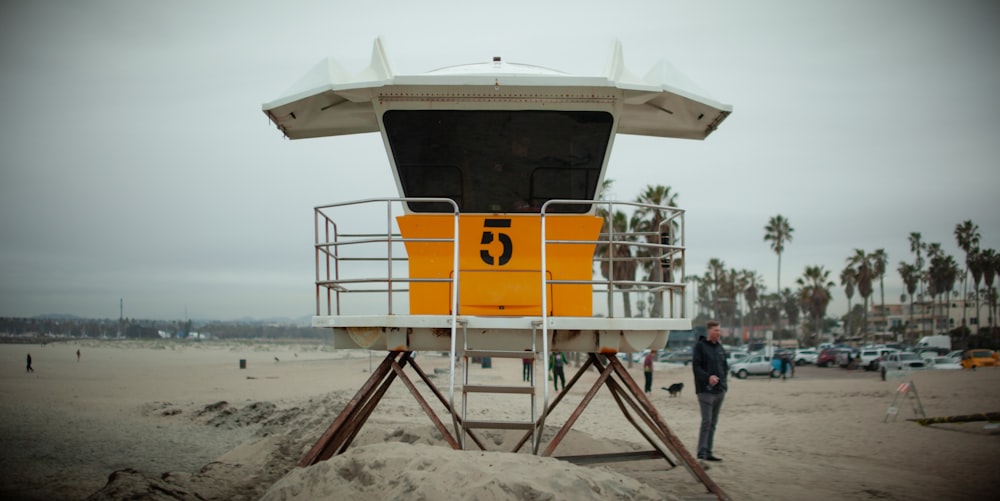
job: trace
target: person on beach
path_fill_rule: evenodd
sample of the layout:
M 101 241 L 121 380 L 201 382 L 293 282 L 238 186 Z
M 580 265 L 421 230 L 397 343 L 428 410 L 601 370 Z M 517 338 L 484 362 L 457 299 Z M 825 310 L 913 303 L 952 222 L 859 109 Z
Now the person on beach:
M 645 393 L 650 394 L 652 386 L 653 366 L 653 352 L 651 351 L 645 356 L 643 364 L 643 369 L 645 381 L 645 385 L 644 389 Z
M 564 365 L 566 364 L 567 360 L 565 356 L 562 352 L 553 352 L 550 356 L 550 370 L 552 371 L 555 390 L 559 392 L 559 384 L 561 379 L 563 389 L 565 389 L 565 384 Z
M 533 361 L 533 358 L 522 358 L 522 375 L 523 381 L 527 382 L 530 381 Z
M 728 368 L 725 350 L 720 342 L 721 330 L 719 322 L 712 320 L 707 322 L 707 335 L 700 337 L 693 351 L 692 363 L 696 392 L 699 403 L 701 415 L 697 454 L 697 458 L 708 461 L 722 461 L 713 454 L 714 437 L 722 404 L 726 395 Z
M 81 353 L 79 349 L 76 351 L 76 355 L 79 363 L 81 357 Z
M 31 353 L 28 353 L 26 359 L 26 372 L 34 372 L 34 370 L 32 366 L 32 358 L 30 354 Z

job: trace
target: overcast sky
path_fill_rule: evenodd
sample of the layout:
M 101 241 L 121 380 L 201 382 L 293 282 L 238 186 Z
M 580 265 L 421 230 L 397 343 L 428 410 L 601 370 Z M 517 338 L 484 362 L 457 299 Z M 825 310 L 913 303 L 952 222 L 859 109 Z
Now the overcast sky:
M 661 58 L 670 61 L 714 99 L 732 105 L 735 112 L 704 142 L 619 135 L 609 168 L 616 199 L 632 199 L 648 184 L 670 185 L 687 214 L 688 274 L 702 274 L 710 257 L 720 258 L 731 268 L 757 270 L 771 292 L 777 281 L 777 257 L 762 237 L 769 218 L 781 213 L 795 230 L 782 258 L 781 284 L 789 287 L 808 265 L 824 265 L 835 281 L 854 248 L 889 253 L 886 301 L 899 302 L 898 262 L 913 260 L 906 236 L 915 230 L 965 263 L 953 236 L 955 225 L 969 218 L 980 227 L 982 247 L 1000 249 L 1000 9 L 994 1 L 843 0 L 838 2 L 789 0 L 489 2 L 234 2 L 32 1 L 0 2 L 0 316 L 60 313 L 117 319 L 121 297 L 128 317 L 161 319 L 302 316 L 314 313 L 312 207 L 333 202 L 396 194 L 380 139 L 376 134 L 294 141 L 285 140 L 261 111 L 324 57 L 333 56 L 351 73 L 367 66 L 375 37 L 382 35 L 395 73 L 416 74 L 445 66 L 489 61 L 492 56 L 584 75 L 604 75 L 614 38 L 623 43 L 626 66 L 641 76 Z M 839 316 L 847 310 L 842 287 L 827 314 Z

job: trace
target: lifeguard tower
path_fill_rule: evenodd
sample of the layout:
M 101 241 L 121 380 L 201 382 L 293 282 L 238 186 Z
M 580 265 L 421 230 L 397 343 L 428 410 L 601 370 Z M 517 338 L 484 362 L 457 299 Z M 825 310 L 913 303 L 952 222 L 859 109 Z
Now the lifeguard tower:
M 357 75 L 348 74 L 334 59 L 323 60 L 283 97 L 262 106 L 269 119 L 290 139 L 369 133 L 381 134 L 399 197 L 337 203 L 315 207 L 316 327 L 331 328 L 334 348 L 386 350 L 385 359 L 300 464 L 309 465 L 345 451 L 394 379 L 403 381 L 452 448 L 465 449 L 469 440 L 484 449 L 475 429 L 525 430 L 514 452 L 530 441 L 531 452 L 550 456 L 599 389 L 606 386 L 627 418 L 654 448 L 649 452 L 574 459 L 583 462 L 661 457 L 674 466 L 676 458 L 719 499 L 727 498 L 673 434 L 615 355 L 665 347 L 669 331 L 691 329 L 684 302 L 684 211 L 675 207 L 605 200 L 600 192 L 617 133 L 704 140 L 730 113 L 732 108 L 686 89 L 687 81 L 663 61 L 640 79 L 625 68 L 620 45 L 616 41 L 606 76 L 573 76 L 547 68 L 507 62 L 498 57 L 486 63 L 449 67 L 414 75 L 394 75 L 381 41 L 376 39 L 369 67 Z M 570 388 L 592 367 L 601 374 L 570 418 L 546 444 L 542 434 L 545 419 L 567 392 L 560 393 L 551 401 L 545 377 L 552 352 L 579 352 L 587 357 L 566 388 Z M 542 369 L 542 385 L 503 386 L 476 384 L 468 379 L 471 358 L 529 358 Z M 521 421 L 473 420 L 466 417 L 467 401 L 492 395 L 524 394 L 529 417 Z M 448 390 L 444 395 L 412 357 L 415 350 L 449 352 Z M 452 420 L 450 431 L 406 375 L 407 366 L 427 384 Z M 622 314 L 628 294 L 652 297 L 647 318 L 629 318 Z M 623 210 L 643 212 L 650 222 L 641 232 L 613 224 L 614 215 Z M 348 183 L 355 173 L 345 169 L 330 181 Z M 637 279 L 635 269 L 647 270 L 645 279 Z

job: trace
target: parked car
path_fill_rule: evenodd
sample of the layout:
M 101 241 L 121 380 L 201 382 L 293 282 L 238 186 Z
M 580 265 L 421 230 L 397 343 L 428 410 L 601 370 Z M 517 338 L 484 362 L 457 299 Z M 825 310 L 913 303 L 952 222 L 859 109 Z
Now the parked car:
M 842 347 L 837 353 L 835 362 L 839 367 L 846 368 L 856 368 L 858 362 L 857 358 L 858 354 L 855 349 Z
M 928 363 L 916 353 L 910 352 L 898 352 L 889 354 L 880 362 L 882 379 L 885 380 L 888 371 L 897 370 L 918 370 L 928 368 Z
M 819 367 L 830 367 L 836 364 L 837 355 L 844 349 L 840 348 L 826 348 L 821 351 L 817 357 L 816 364 Z
M 819 353 L 815 348 L 806 348 L 795 350 L 794 361 L 796 365 L 815 364 L 817 360 Z
M 730 365 L 730 371 L 736 378 L 743 379 L 751 375 L 763 375 L 773 377 L 780 377 L 780 371 L 774 371 L 770 358 L 762 354 L 755 354 L 748 357 L 744 360 Z
M 734 352 L 727 352 L 727 362 L 730 367 L 734 364 L 742 361 L 749 357 L 749 355 L 742 352 L 736 351 Z
M 929 364 L 931 369 L 942 370 L 964 369 L 961 363 L 961 359 L 951 357 L 942 356 L 929 359 L 925 359 Z
M 998 366 L 998 353 L 988 349 L 971 349 L 964 352 L 961 361 L 961 365 L 967 369 L 974 369 L 978 367 Z
M 870 347 L 868 348 L 862 348 L 858 354 L 858 365 L 867 371 L 878 371 L 881 360 L 891 353 L 898 353 L 899 351 L 891 348 L 879 347 Z
M 681 351 L 679 352 L 672 352 L 660 357 L 659 361 L 661 362 L 681 364 L 686 366 L 692 362 L 693 351 Z

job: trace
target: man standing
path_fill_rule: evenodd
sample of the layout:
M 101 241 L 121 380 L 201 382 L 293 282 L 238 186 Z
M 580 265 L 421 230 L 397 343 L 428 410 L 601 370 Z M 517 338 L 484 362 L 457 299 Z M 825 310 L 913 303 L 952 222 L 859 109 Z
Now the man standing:
M 30 354 L 31 353 L 28 353 L 26 359 L 26 372 L 34 372 L 34 370 L 32 366 L 32 358 Z
M 693 351 L 692 363 L 694 375 L 696 392 L 699 402 L 701 414 L 701 423 L 698 442 L 697 457 L 707 461 L 721 461 L 721 459 L 713 455 L 713 443 L 720 410 L 727 390 L 728 365 L 725 351 L 720 342 L 721 329 L 718 321 L 707 321 L 707 335 L 700 337 Z

